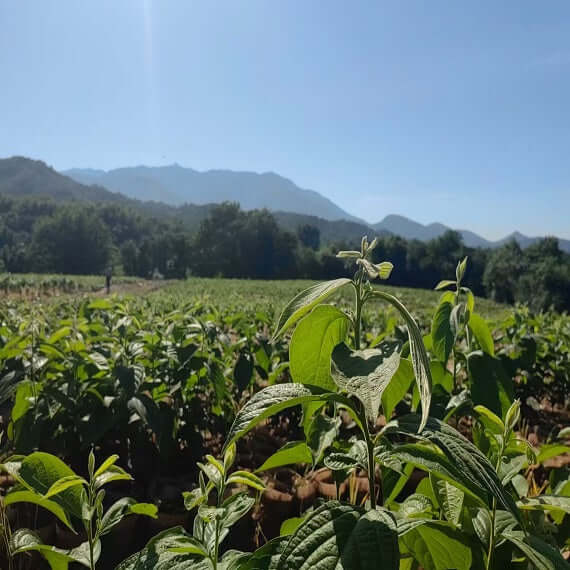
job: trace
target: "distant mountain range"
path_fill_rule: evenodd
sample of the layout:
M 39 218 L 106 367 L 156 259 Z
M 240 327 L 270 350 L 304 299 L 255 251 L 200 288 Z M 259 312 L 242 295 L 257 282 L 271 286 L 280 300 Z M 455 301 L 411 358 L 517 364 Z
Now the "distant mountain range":
M 400 215 L 388 215 L 382 221 L 372 225 L 372 228 L 378 231 L 383 230 L 408 239 L 417 239 L 423 241 L 427 241 L 439 237 L 451 228 L 440 223 L 433 223 L 426 225 L 419 223 Z M 512 240 L 517 241 L 522 248 L 525 248 L 542 238 L 538 237 L 529 237 L 524 235 L 519 232 L 515 232 L 497 241 L 490 241 L 473 232 L 466 230 L 459 229 L 455 231 L 461 234 L 464 244 L 469 247 L 493 248 L 498 247 Z M 570 240 L 559 239 L 560 249 L 570 253 Z
M 264 208 L 274 211 L 293 211 L 330 220 L 344 219 L 359 222 L 363 222 L 342 209 L 327 198 L 314 191 L 299 188 L 290 180 L 271 172 L 259 174 L 252 172 L 239 172 L 228 170 L 213 170 L 202 172 L 176 165 L 153 167 L 142 166 L 116 169 L 108 171 L 88 169 L 71 169 L 61 173 L 83 184 L 96 184 L 135 199 L 159 201 L 176 206 L 188 203 L 200 205 L 228 201 L 239 202 L 242 208 L 246 210 Z
M 240 202 L 243 209 L 267 208 L 272 211 L 280 225 L 293 231 L 301 224 L 309 224 L 319 227 L 322 244 L 340 240 L 352 242 L 359 240 L 362 235 L 397 235 L 407 239 L 429 240 L 440 236 L 451 228 L 439 223 L 424 225 L 400 215 L 388 215 L 379 223 L 369 224 L 349 214 L 329 200 L 316 192 L 299 188 L 292 181 L 272 173 L 261 174 L 223 170 L 200 172 L 179 166 L 122 168 L 110 171 L 87 169 L 73 169 L 59 173 L 42 162 L 22 157 L 0 159 L 0 194 L 23 197 L 45 197 L 60 201 L 114 202 L 131 207 L 135 207 L 152 216 L 175 216 L 190 228 L 195 228 L 208 214 L 213 204 L 228 200 Z M 537 241 L 540 237 L 529 237 L 517 232 L 497 241 L 490 241 L 468 230 L 458 230 L 467 246 L 491 248 L 497 247 L 512 239 L 516 240 L 523 248 Z M 559 239 L 560 249 L 570 253 L 570 240 Z

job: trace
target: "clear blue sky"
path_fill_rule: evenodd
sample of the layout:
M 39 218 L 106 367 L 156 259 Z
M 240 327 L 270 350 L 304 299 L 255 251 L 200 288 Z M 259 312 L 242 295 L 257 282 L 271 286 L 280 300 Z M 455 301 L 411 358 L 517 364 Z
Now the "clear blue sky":
M 213 168 L 278 172 L 303 187 L 318 190 L 352 213 L 373 222 L 392 212 L 424 222 L 438 221 L 496 239 L 516 229 L 531 235 L 549 233 L 570 239 L 570 1 L 438 1 L 344 2 L 301 0 L 180 1 L 168 0 L 16 0 L 0 2 L 0 157 L 18 154 L 41 159 L 58 169 L 77 167 L 111 168 L 129 165 L 178 163 L 201 170 Z

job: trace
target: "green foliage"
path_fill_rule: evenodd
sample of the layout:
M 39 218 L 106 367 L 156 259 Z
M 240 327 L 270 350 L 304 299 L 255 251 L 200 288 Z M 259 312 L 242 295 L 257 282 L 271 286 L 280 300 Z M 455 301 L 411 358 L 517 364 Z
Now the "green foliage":
M 134 514 L 156 517 L 157 509 L 156 505 L 137 503 L 134 499 L 120 498 L 104 512 L 103 503 L 105 492 L 102 487 L 113 481 L 122 480 L 131 480 L 130 475 L 114 464 L 119 456 L 110 456 L 96 470 L 93 452 L 89 454 L 88 481 L 77 475 L 57 457 L 47 453 L 36 452 L 24 457 L 18 456 L 8 459 L 0 468 L 13 476 L 26 491 L 14 490 L 7 495 L 5 505 L 9 506 L 24 502 L 41 506 L 56 515 L 58 519 L 75 532 L 72 523 L 76 524 L 80 522 L 83 527 L 87 540 L 74 549 L 66 550 L 43 544 L 38 535 L 27 529 L 20 529 L 12 535 L 9 545 L 9 557 L 37 550 L 46 560 L 53 570 L 65 570 L 70 562 L 76 562 L 87 568 L 94 569 L 101 553 L 101 537 L 108 533 L 127 515 Z
M 481 317 L 490 308 L 463 284 L 471 271 L 465 259 L 457 265 L 455 279 L 439 284 L 445 294 L 390 289 L 381 279 L 399 270 L 375 257 L 383 242 L 362 240 L 360 249 L 345 249 L 336 260 L 354 265 L 354 274 L 317 285 L 286 282 L 265 283 L 193 279 L 139 298 L 70 298 L 31 305 L 5 300 L 0 307 L 0 395 L 10 411 L 5 446 L 28 456 L 16 456 L 3 464 L 19 481 L 1 506 L 9 511 L 25 501 L 51 512 L 63 525 L 92 535 L 86 546 L 74 551 L 43 544 L 34 530 L 12 532 L 14 552 L 39 552 L 56 569 L 77 562 L 90 567 L 99 555 L 98 539 L 113 531 L 126 514 L 154 515 L 155 507 L 125 497 L 97 508 L 100 487 L 114 481 L 131 482 L 112 455 L 97 468 L 92 458 L 82 478 L 67 467 L 70 459 L 84 456 L 90 448 L 122 447 L 138 483 L 152 481 L 183 461 L 190 471 L 182 500 L 195 522 L 190 533 L 178 527 L 154 536 L 143 550 L 124 561 L 118 568 L 240 569 L 321 567 L 345 569 L 377 567 L 379 552 L 384 566 L 398 568 L 503 568 L 512 563 L 567 568 L 559 553 L 566 539 L 568 480 L 564 470 L 548 472 L 542 490 L 534 476 L 536 466 L 568 450 L 563 432 L 539 450 L 533 449 L 516 431 L 526 415 L 525 404 L 513 399 L 534 380 L 550 390 L 549 374 L 561 383 L 568 373 L 568 317 L 533 314 L 521 307 L 496 327 Z M 241 527 L 274 470 L 282 469 L 310 479 L 323 467 L 330 469 L 339 500 L 313 506 L 283 526 L 281 534 L 252 553 L 226 549 L 227 536 Z M 255 448 L 258 432 L 288 424 L 289 441 L 260 465 L 240 464 L 244 449 Z M 204 434 L 225 435 L 224 456 L 217 460 L 216 436 L 209 440 L 215 451 L 204 448 Z M 271 318 L 284 295 L 292 297 L 274 329 Z M 472 424 L 472 443 L 454 428 Z M 368 491 L 355 487 L 362 474 L 368 477 Z M 416 487 L 414 468 L 429 474 Z M 440 344 L 440 330 L 453 340 Z M 380 413 L 389 423 L 381 430 Z M 64 461 L 45 453 L 58 451 Z M 320 545 L 327 540 L 329 557 Z

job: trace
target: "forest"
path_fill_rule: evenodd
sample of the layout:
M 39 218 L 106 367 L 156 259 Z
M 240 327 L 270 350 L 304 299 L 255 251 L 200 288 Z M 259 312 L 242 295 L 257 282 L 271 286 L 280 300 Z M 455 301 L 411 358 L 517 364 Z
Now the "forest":
M 103 203 L 62 203 L 36 198 L 20 199 L 0 195 L 0 271 L 18 273 L 103 274 L 110 265 L 115 274 L 142 277 L 184 278 L 190 276 L 265 279 L 324 279 L 349 273 L 346 263 L 333 253 L 340 249 L 352 249 L 357 245 L 349 240 L 322 243 L 318 227 L 302 223 L 293 231 L 282 229 L 274 215 L 266 210 L 243 211 L 236 202 L 211 206 L 205 218 L 198 221 L 187 218 L 183 207 L 179 216 L 166 215 L 159 206 L 143 211 L 126 205 Z M 395 266 L 391 283 L 403 286 L 429 288 L 453 271 L 454 260 L 468 255 L 470 260 L 466 281 L 476 294 L 507 303 L 523 302 L 535 309 L 553 308 L 559 311 L 570 310 L 570 254 L 561 251 L 555 238 L 546 238 L 523 250 L 514 240 L 496 249 L 467 248 L 458 233 L 450 231 L 440 237 L 426 242 L 405 239 L 391 235 L 380 235 L 373 255 L 378 259 L 389 259 Z

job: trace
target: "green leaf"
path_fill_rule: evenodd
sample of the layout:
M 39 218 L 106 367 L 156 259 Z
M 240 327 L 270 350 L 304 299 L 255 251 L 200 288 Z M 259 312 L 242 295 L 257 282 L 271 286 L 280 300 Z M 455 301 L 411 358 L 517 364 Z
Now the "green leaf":
M 378 416 L 382 393 L 396 372 L 399 366 L 400 357 L 398 352 L 394 351 L 391 355 L 387 356 L 380 350 L 376 349 L 352 350 L 344 343 L 335 348 L 332 355 L 333 360 L 332 375 L 336 384 L 350 395 L 354 395 L 362 402 L 367 419 L 371 422 L 375 421 Z
M 135 499 L 128 497 L 123 497 L 112 504 L 103 515 L 101 522 L 100 535 L 102 536 L 106 534 L 121 521 L 128 512 L 130 507 L 136 503 Z
M 261 491 L 265 490 L 265 485 L 263 481 L 258 477 L 251 472 L 243 471 L 235 471 L 228 479 L 226 484 L 242 484 L 252 488 L 256 490 Z
M 368 511 L 351 505 L 344 505 L 334 500 L 323 505 L 310 514 L 289 539 L 275 567 L 275 570 L 307 570 L 317 568 L 321 570 L 375 570 L 379 568 L 386 570 L 397 570 L 399 566 L 399 553 L 395 520 L 390 512 L 383 510 Z
M 510 531 L 502 533 L 502 536 L 516 546 L 527 558 L 532 565 L 538 570 L 569 570 L 570 566 L 561 555 L 560 552 L 536 536 L 530 535 L 526 536 L 522 531 Z
M 458 526 L 462 512 L 464 500 L 464 493 L 454 485 L 445 480 L 436 477 L 430 474 L 430 479 L 432 483 L 432 487 L 446 519 L 455 526 Z
M 279 384 L 265 388 L 253 396 L 239 411 L 230 429 L 224 446 L 224 450 L 231 444 L 265 419 L 287 408 L 316 401 L 335 401 L 348 407 L 352 406 L 351 401 L 339 394 L 326 393 L 317 388 L 312 388 L 299 384 Z
M 216 515 L 220 522 L 223 528 L 228 528 L 232 526 L 250 510 L 255 503 L 255 499 L 246 493 L 239 493 L 232 495 L 222 503 L 222 507 L 220 509 L 216 509 L 217 513 Z M 202 509 L 209 508 L 202 505 L 199 509 L 199 515 Z
M 116 454 L 112 454 L 114 455 L 109 456 L 94 473 L 94 477 L 96 477 L 102 474 L 108 470 L 119 458 L 120 457 Z
M 242 352 L 238 358 L 234 368 L 234 380 L 240 392 L 245 390 L 249 386 L 254 370 L 254 365 L 252 357 L 248 352 Z
M 505 430 L 505 426 L 502 420 L 494 413 L 483 405 L 478 405 L 473 408 L 477 415 L 477 419 L 483 424 L 486 429 L 490 430 L 491 433 L 498 435 L 503 435 Z
M 69 563 L 73 561 L 73 559 L 66 550 L 60 549 L 49 545 L 43 544 L 39 536 L 29 529 L 18 529 L 11 534 L 10 541 L 10 551 L 12 555 L 20 554 L 25 552 L 36 551 L 42 555 L 50 565 L 51 570 L 68 570 Z
M 189 492 L 183 492 L 184 503 L 185 509 L 189 511 L 198 506 L 207 500 L 207 494 L 203 492 L 201 488 L 199 487 Z
M 325 450 L 329 448 L 338 436 L 338 432 L 341 421 L 339 417 L 331 418 L 322 414 L 317 414 L 310 423 L 306 431 L 306 442 L 311 451 L 312 455 L 313 465 L 317 465 L 321 458 Z
M 53 514 L 64 524 L 71 530 L 75 532 L 68 515 L 60 505 L 52 500 L 46 499 L 42 496 L 32 491 L 27 490 L 25 491 L 13 491 L 7 494 L 3 501 L 5 506 L 22 502 L 35 504 L 49 511 Z
M 391 304 L 400 312 L 406 323 L 408 330 L 408 334 L 412 363 L 422 405 L 422 418 L 418 428 L 420 432 L 425 425 L 429 416 L 429 411 L 431 399 L 431 388 L 432 382 L 429 361 L 423 342 L 423 338 L 420 330 L 416 322 L 413 317 L 402 303 L 394 296 L 388 293 L 382 291 L 374 290 L 372 293 L 373 297 L 379 298 Z
M 471 392 L 472 400 L 475 405 L 481 404 L 500 417 L 504 417 L 512 403 L 514 395 L 514 388 L 512 379 L 505 370 L 501 360 L 480 351 L 476 351 L 469 354 L 467 358 L 467 364 L 471 386 Z
M 570 514 L 570 497 L 547 495 L 540 495 L 540 496 L 528 498 L 523 498 L 516 503 L 518 507 L 523 510 L 559 511 Z
M 537 464 L 541 464 L 550 459 L 566 453 L 570 453 L 570 447 L 568 446 L 557 444 L 546 444 L 541 446 L 538 454 L 536 460 Z
M 392 263 L 387 261 L 385 261 L 375 265 L 379 278 L 385 280 L 389 278 L 394 267 Z
M 255 551 L 248 560 L 239 566 L 239 570 L 267 570 L 274 569 L 281 553 L 286 544 L 287 540 L 287 536 L 281 536 L 271 540 Z
M 18 476 L 20 482 L 29 489 L 34 491 L 44 496 L 54 484 L 62 479 L 75 476 L 75 473 L 62 461 L 58 458 L 48 453 L 40 452 L 34 452 L 24 458 L 21 464 Z M 82 514 L 81 503 L 81 489 L 77 486 L 73 486 L 64 490 L 53 497 L 53 501 L 59 504 L 64 508 L 66 512 L 80 519 Z
M 400 539 L 406 547 L 425 570 L 468 570 L 479 567 L 474 565 L 472 549 L 469 545 L 468 537 L 447 523 L 436 521 L 425 521 L 401 535 Z
M 382 408 L 387 420 L 390 419 L 396 406 L 404 397 L 409 390 L 414 378 L 414 373 L 411 361 L 407 359 L 401 358 L 398 369 L 382 393 Z
M 456 285 L 456 281 L 452 280 L 442 280 L 435 286 L 435 290 L 440 290 L 453 285 Z
M 48 490 L 44 496 L 47 499 L 62 492 L 67 489 L 77 485 L 87 485 L 87 481 L 81 477 L 76 475 L 72 475 L 70 476 L 64 477 L 55 482 Z
M 297 464 L 310 464 L 312 461 L 312 454 L 310 449 L 304 441 L 297 442 L 289 442 L 268 458 L 255 472 L 261 472 L 288 465 Z
M 467 298 L 467 302 L 468 320 L 470 320 L 470 317 L 474 314 L 475 298 L 472 292 L 469 288 L 465 287 L 461 287 L 461 291 L 465 293 Z
M 294 517 L 287 519 L 281 524 L 280 531 L 280 535 L 281 537 L 293 534 L 304 521 L 305 521 L 306 517 Z
M 334 452 L 329 454 L 324 461 L 325 465 L 330 469 L 334 471 L 349 471 L 357 467 L 360 467 L 364 469 L 368 469 L 368 450 L 365 442 L 361 440 L 358 440 L 351 446 L 347 453 Z
M 386 435 L 396 433 L 408 435 L 425 440 L 437 446 L 445 455 L 452 477 L 463 483 L 466 490 L 470 491 L 476 498 L 486 498 L 486 505 L 491 505 L 491 497 L 495 497 L 499 505 L 513 514 L 520 521 L 520 514 L 512 498 L 503 487 L 497 475 L 493 466 L 482 452 L 456 430 L 452 427 L 434 418 L 429 418 L 426 427 L 422 433 L 417 436 L 417 427 L 420 422 L 419 416 L 415 414 L 409 414 L 387 424 L 382 433 Z M 394 448 L 395 454 L 399 448 Z M 440 471 L 438 475 L 444 475 Z
M 431 515 L 433 509 L 433 505 L 429 497 L 418 493 L 413 493 L 412 495 L 408 496 L 400 506 L 399 514 L 407 518 L 424 518 Z
M 160 533 L 152 538 L 142 550 L 132 555 L 118 565 L 114 570 L 211 570 L 211 564 L 199 554 L 175 552 L 176 548 L 187 546 L 195 540 L 181 527 L 175 527 Z
M 475 313 L 471 313 L 468 325 L 476 339 L 481 349 L 490 356 L 494 356 L 495 353 L 494 348 L 494 342 L 488 326 L 484 319 L 479 315 Z
M 439 304 L 432 320 L 431 326 L 432 350 L 435 357 L 441 362 L 446 363 L 452 350 L 455 340 L 451 325 L 450 319 L 453 308 L 451 303 L 446 301 Z
M 317 307 L 309 314 L 300 321 L 292 336 L 289 350 L 291 374 L 295 382 L 321 387 L 328 391 L 336 391 L 336 386 L 331 377 L 331 355 L 335 346 L 344 341 L 348 333 L 350 322 L 347 316 L 343 312 L 331 305 L 322 305 Z
M 133 479 L 131 475 L 130 475 L 120 467 L 116 465 L 110 465 L 106 470 L 95 478 L 95 488 L 98 489 L 107 484 L 114 481 L 120 481 L 122 480 L 129 481 Z
M 337 291 L 338 289 L 351 282 L 347 277 L 316 284 L 301 292 L 292 299 L 285 308 L 279 318 L 275 334 L 273 336 L 273 341 L 277 338 L 315 306 Z
M 158 518 L 158 508 L 156 505 L 149 503 L 135 503 L 129 507 L 129 513 L 133 514 L 150 517 L 156 519 Z

